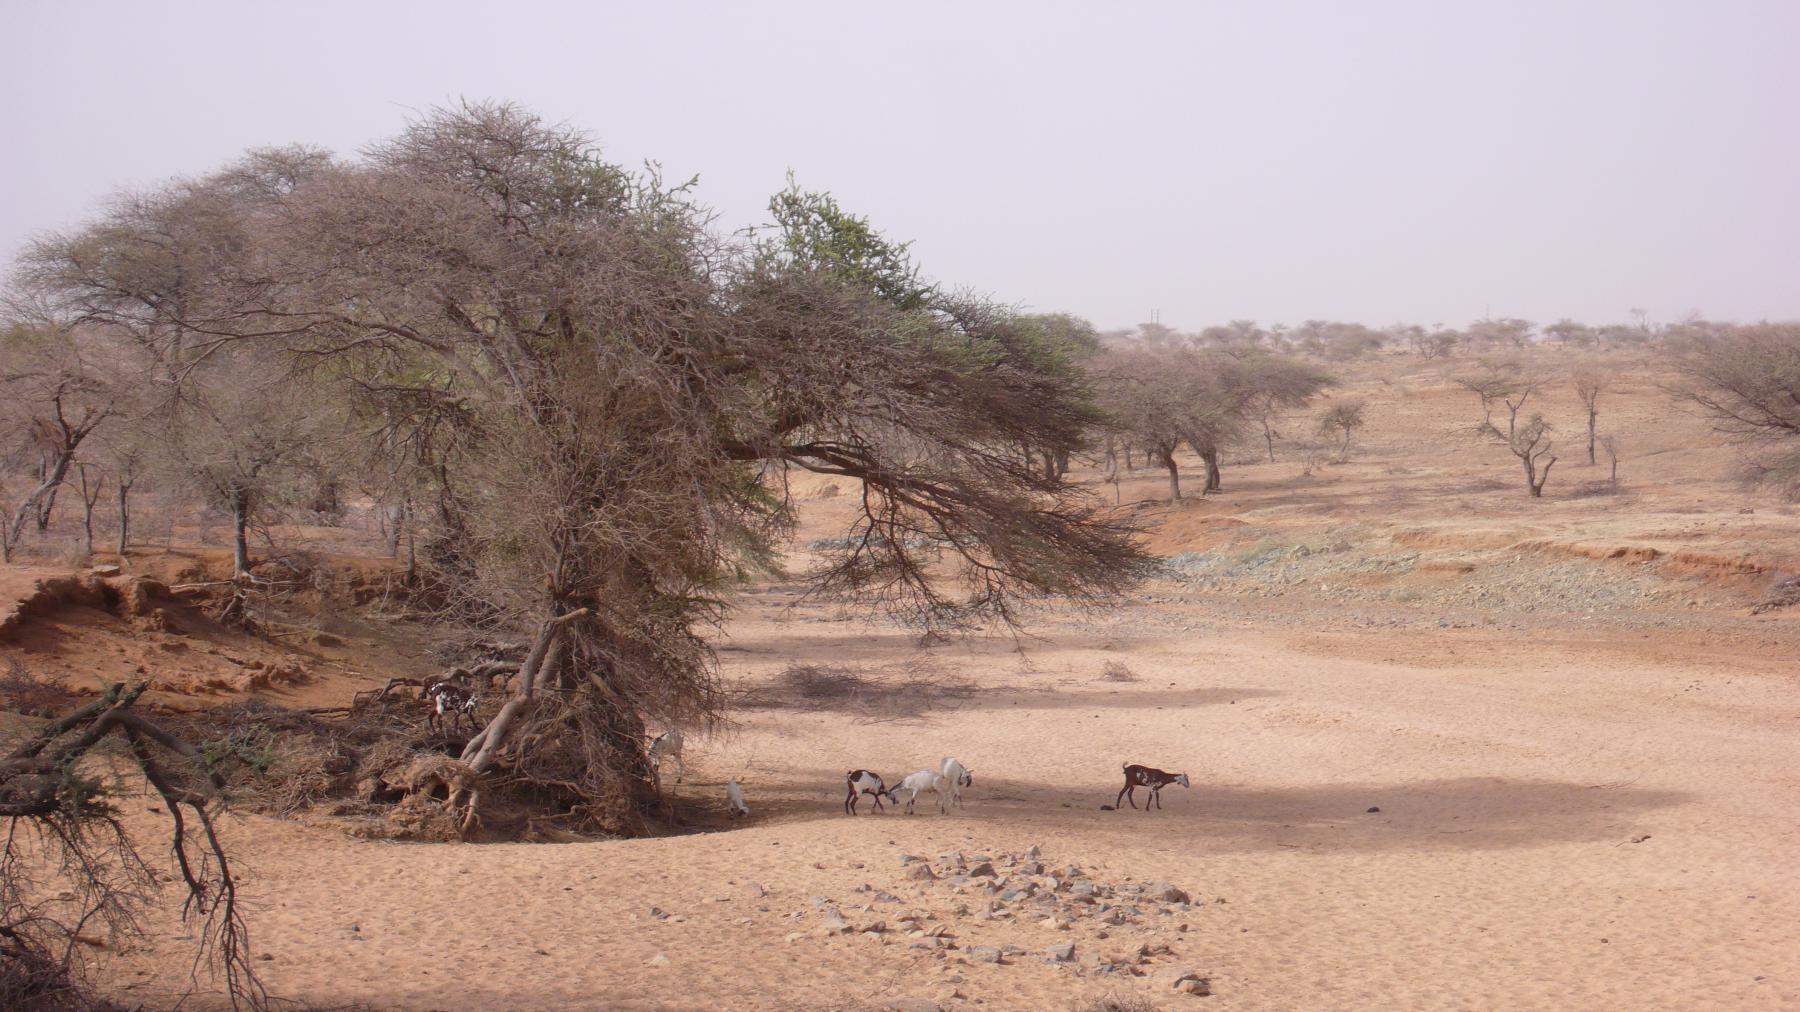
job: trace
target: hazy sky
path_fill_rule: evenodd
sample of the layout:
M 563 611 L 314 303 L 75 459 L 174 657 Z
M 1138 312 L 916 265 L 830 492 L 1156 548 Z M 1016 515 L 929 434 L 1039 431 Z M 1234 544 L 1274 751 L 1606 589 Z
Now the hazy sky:
M 0 251 L 9 259 L 31 232 L 75 225 L 110 191 L 210 169 L 246 147 L 304 140 L 346 154 L 399 129 L 412 112 L 461 97 L 509 99 L 593 133 L 616 161 L 660 160 L 672 177 L 700 173 L 702 194 L 729 227 L 753 223 L 789 168 L 914 247 L 928 275 L 1036 309 L 1075 311 L 1108 328 L 1150 318 L 1189 329 L 1232 318 L 1293 322 L 1307 318 L 1462 323 L 1484 314 L 1622 321 L 1634 305 L 1665 321 L 1696 310 L 1717 319 L 1800 318 L 1800 2 L 1497 2 L 781 4 L 421 3 L 124 3 L 0 0 Z

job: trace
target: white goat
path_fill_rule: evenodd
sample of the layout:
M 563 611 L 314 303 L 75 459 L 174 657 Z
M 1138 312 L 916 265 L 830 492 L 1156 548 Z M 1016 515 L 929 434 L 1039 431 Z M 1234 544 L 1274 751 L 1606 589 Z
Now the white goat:
M 648 760 L 653 771 L 660 777 L 660 772 L 664 762 L 671 759 L 675 762 L 677 769 L 676 783 L 680 783 L 685 773 L 685 765 L 682 754 L 684 741 L 682 732 L 677 729 L 670 729 L 653 739 L 648 749 Z
M 973 786 L 972 770 L 968 769 L 954 757 L 944 757 L 938 773 L 947 781 L 952 803 L 958 806 L 962 805 L 962 788 Z
M 727 804 L 733 818 L 750 816 L 750 810 L 744 799 L 740 786 L 734 779 L 729 781 L 726 787 Z
M 947 814 L 945 798 L 949 791 L 949 782 L 939 773 L 929 770 L 921 770 L 908 775 L 895 787 L 889 791 L 889 797 L 898 805 L 899 794 L 905 791 L 908 795 L 905 804 L 905 814 L 913 814 L 914 801 L 919 794 L 928 790 L 937 794 L 939 810 Z

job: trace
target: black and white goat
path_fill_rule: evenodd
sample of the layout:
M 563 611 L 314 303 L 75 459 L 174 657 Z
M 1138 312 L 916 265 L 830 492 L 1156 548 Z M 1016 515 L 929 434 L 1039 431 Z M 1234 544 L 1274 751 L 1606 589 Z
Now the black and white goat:
M 1167 785 L 1177 783 L 1184 787 L 1190 787 L 1189 778 L 1185 773 L 1169 773 L 1159 769 L 1136 764 L 1125 764 L 1123 768 L 1125 783 L 1115 802 L 1115 809 L 1119 800 L 1126 800 L 1135 810 L 1134 790 L 1139 787 L 1146 787 L 1150 792 L 1143 810 L 1149 811 L 1153 801 L 1160 810 L 1160 790 Z
M 873 795 L 875 812 L 882 811 L 882 797 L 888 790 L 882 778 L 868 770 L 856 769 L 846 773 L 847 791 L 844 807 L 847 814 L 857 815 L 857 806 L 862 795 Z
M 472 730 L 476 722 L 474 715 L 478 698 L 473 692 L 449 681 L 440 681 L 426 688 L 422 697 L 427 706 L 428 728 L 434 731 L 442 730 L 443 718 L 449 716 L 449 725 L 453 728 L 466 716 Z

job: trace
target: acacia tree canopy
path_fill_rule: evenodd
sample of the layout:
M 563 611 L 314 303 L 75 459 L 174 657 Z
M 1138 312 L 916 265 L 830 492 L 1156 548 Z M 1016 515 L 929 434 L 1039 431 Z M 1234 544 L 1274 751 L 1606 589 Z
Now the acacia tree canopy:
M 924 282 L 904 250 L 827 197 L 790 188 L 773 201 L 774 230 L 742 240 L 716 235 L 689 187 L 610 165 L 585 136 L 504 104 L 435 110 L 353 163 L 330 162 L 298 148 L 256 155 L 220 174 L 143 197 L 139 210 L 69 239 L 24 278 L 85 325 L 157 349 L 172 384 L 213 375 L 182 365 L 217 348 L 277 353 L 312 394 L 354 408 L 355 453 L 405 457 L 439 505 L 431 563 L 469 618 L 543 630 L 516 699 L 466 755 L 574 789 L 602 828 L 623 828 L 647 778 L 634 744 L 645 714 L 676 725 L 708 720 L 719 708 L 704 631 L 725 613 L 728 588 L 748 570 L 771 565 L 792 517 L 778 475 L 794 467 L 859 482 L 862 509 L 812 577 L 815 586 L 931 627 L 1017 619 L 1018 602 L 1051 594 L 1097 603 L 1130 585 L 1148 566 L 1128 524 L 1109 518 L 1094 495 L 1021 457 L 1018 447 L 1066 451 L 1080 445 L 1096 416 L 1072 364 L 1083 344 L 1078 326 L 1031 318 Z M 540 745 L 528 756 L 503 748 L 510 720 L 588 743 L 586 754 L 565 761 Z M 116 285 L 125 270 L 96 271 L 86 249 L 139 251 L 121 261 L 157 284 Z M 149 255 L 174 230 L 179 265 Z

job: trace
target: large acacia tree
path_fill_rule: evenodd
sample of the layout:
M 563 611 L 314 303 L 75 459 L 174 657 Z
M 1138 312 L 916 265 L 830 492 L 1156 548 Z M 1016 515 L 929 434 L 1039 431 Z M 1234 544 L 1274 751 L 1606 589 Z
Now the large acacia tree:
M 403 462 L 438 505 L 427 560 L 466 619 L 538 630 L 511 697 L 462 755 L 484 783 L 523 785 L 586 827 L 628 832 L 649 799 L 641 736 L 644 718 L 690 727 L 720 710 L 705 632 L 725 615 L 733 583 L 774 559 L 792 518 L 780 475 L 794 467 L 855 481 L 861 507 L 837 549 L 811 575 L 816 587 L 929 627 L 1016 621 L 1019 602 L 1052 595 L 1099 603 L 1128 586 L 1146 564 L 1127 527 L 1106 517 L 1095 497 L 1020 452 L 1067 453 L 1091 427 L 1092 409 L 1012 312 L 923 283 L 904 250 L 828 199 L 792 188 L 776 198 L 771 229 L 750 237 L 720 237 L 686 188 L 609 164 L 584 136 L 503 104 L 435 111 L 350 164 L 264 154 L 181 191 L 213 194 L 246 240 L 209 279 L 204 311 L 158 306 L 157 334 L 178 334 L 188 352 L 245 345 L 279 349 L 309 389 L 356 407 L 366 446 Z

